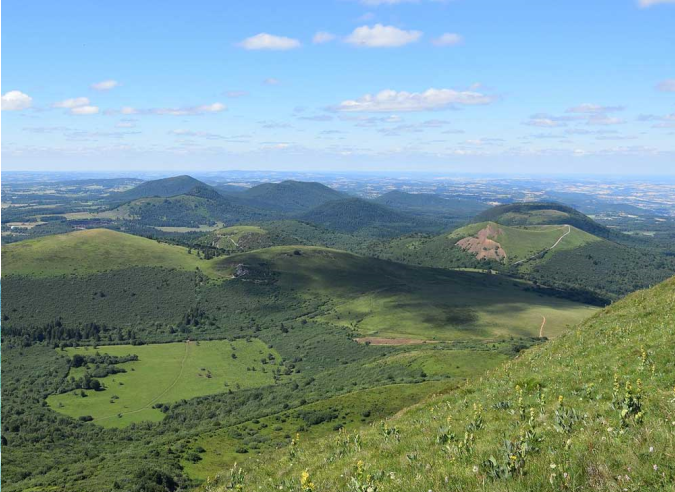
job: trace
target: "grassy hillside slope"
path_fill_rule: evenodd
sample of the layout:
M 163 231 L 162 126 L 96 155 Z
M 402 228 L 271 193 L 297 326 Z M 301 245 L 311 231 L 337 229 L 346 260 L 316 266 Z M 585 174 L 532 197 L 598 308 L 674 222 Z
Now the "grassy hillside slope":
M 90 229 L 15 243 L 2 247 L 3 275 L 54 276 L 76 274 L 80 275 L 139 266 L 174 268 L 191 271 L 198 267 L 204 267 L 207 263 L 188 253 L 186 248 L 164 244 L 140 237 L 104 229 Z
M 546 225 L 515 227 L 501 225 L 493 222 L 481 222 L 455 230 L 448 237 L 450 242 L 456 242 L 466 237 L 477 235 L 481 231 L 489 227 L 495 232 L 489 237 L 500 244 L 506 254 L 506 263 L 510 264 L 527 259 L 552 247 L 564 234 L 565 236 L 550 253 L 554 254 L 563 250 L 572 249 L 601 240 L 599 238 L 574 227 L 569 228 L 564 225 Z
M 226 471 L 203 489 L 218 492 L 241 485 L 242 490 L 275 489 L 316 492 L 341 490 L 432 491 L 526 491 L 577 490 L 675 491 L 675 363 L 671 349 L 675 344 L 674 322 L 675 278 L 654 288 L 630 295 L 554 341 L 534 348 L 459 390 L 416 406 L 364 431 L 301 443 Z
M 237 269 L 244 269 L 239 281 L 273 282 L 283 291 L 326 300 L 319 319 L 357 330 L 362 335 L 406 338 L 450 340 L 469 337 L 485 338 L 511 335 L 526 336 L 539 336 L 542 317 L 546 317 L 545 336 L 554 336 L 562 332 L 568 324 L 574 324 L 594 312 L 592 307 L 559 299 L 540 296 L 526 290 L 527 284 L 492 275 L 414 267 L 351 254 L 341 251 L 315 247 L 283 246 L 254 251 L 216 260 L 213 267 L 217 273 L 226 277 L 237 274 Z
M 164 198 L 156 197 L 138 199 L 125 204 L 112 211 L 120 210 L 126 212 L 125 216 L 134 220 L 136 224 L 144 226 L 173 226 L 196 227 L 203 225 L 212 225 L 218 222 L 234 224 L 244 221 L 254 221 L 269 218 L 269 214 L 235 202 L 231 199 L 221 195 L 211 188 L 198 187 L 185 194 Z
M 491 269 L 525 277 L 542 285 L 566 290 L 573 289 L 574 295 L 592 302 L 609 302 L 636 290 L 657 284 L 675 274 L 675 258 L 661 251 L 622 244 L 596 236 L 574 226 L 560 225 L 505 225 L 492 221 L 471 224 L 447 234 L 432 237 L 412 236 L 397 238 L 383 244 L 377 251 L 381 257 L 410 264 L 446 268 L 468 268 Z

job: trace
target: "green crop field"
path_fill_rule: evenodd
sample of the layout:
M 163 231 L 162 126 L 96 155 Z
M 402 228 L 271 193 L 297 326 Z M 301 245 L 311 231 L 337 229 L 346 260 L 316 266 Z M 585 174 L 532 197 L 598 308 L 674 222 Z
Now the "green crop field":
M 207 270 L 209 262 L 201 260 L 195 255 L 189 255 L 186 248 L 160 243 L 140 237 L 104 229 L 91 229 L 19 242 L 2 247 L 3 276 L 13 274 L 37 276 L 54 276 L 74 274 L 82 275 L 137 266 L 158 266 L 191 271 L 198 267 Z
M 67 355 L 99 353 L 120 356 L 136 354 L 139 360 L 120 364 L 127 372 L 110 375 L 100 379 L 105 387 L 102 391 L 85 390 L 83 398 L 80 390 L 50 396 L 47 401 L 53 409 L 71 417 L 90 416 L 94 418 L 93 422 L 104 427 L 123 427 L 138 421 L 160 421 L 165 415 L 153 406 L 158 403 L 171 403 L 183 399 L 246 388 L 260 387 L 274 383 L 273 370 L 281 359 L 279 354 L 259 340 L 253 339 L 249 341 L 210 341 L 174 343 L 133 346 L 129 345 L 74 348 L 66 348 Z M 84 375 L 84 367 L 70 370 L 69 376 L 77 378 Z M 260 360 L 264 358 L 271 361 L 265 365 Z

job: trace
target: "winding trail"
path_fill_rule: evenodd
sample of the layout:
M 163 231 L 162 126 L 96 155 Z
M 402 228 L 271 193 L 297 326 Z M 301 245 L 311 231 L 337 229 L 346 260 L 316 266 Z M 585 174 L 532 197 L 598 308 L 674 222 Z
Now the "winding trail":
M 533 259 L 544 253 L 553 249 L 568 235 L 571 233 L 571 226 L 566 224 L 567 231 L 550 247 L 531 256 L 531 257 L 521 260 L 517 262 L 513 263 L 513 265 L 517 265 Z
M 138 409 L 126 412 L 121 412 L 114 415 L 107 416 L 94 419 L 93 421 L 99 421 L 122 416 L 138 413 L 149 408 L 174 387 L 183 374 L 185 364 L 188 354 L 190 342 L 185 342 L 185 352 L 182 360 L 181 361 L 181 367 L 179 373 L 169 386 L 163 390 L 163 391 L 144 406 Z
M 543 333 L 544 327 L 546 323 L 546 317 L 542 315 L 542 323 L 540 327 L 539 336 L 539 338 L 543 338 Z

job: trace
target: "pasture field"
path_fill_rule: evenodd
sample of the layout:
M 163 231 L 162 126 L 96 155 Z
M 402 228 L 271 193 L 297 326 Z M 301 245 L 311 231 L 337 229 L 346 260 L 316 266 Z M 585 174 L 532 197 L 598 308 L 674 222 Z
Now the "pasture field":
M 82 397 L 80 390 L 51 396 L 46 400 L 51 408 L 71 417 L 92 416 L 94 423 L 106 427 L 124 427 L 134 422 L 163 420 L 164 414 L 153 405 L 171 403 L 184 399 L 247 388 L 263 387 L 274 383 L 273 371 L 282 358 L 275 350 L 269 349 L 261 340 L 183 342 L 135 346 L 128 345 L 70 348 L 65 349 L 69 357 L 76 354 L 91 355 L 96 353 L 120 356 L 135 354 L 140 360 L 118 364 L 128 372 L 109 375 L 99 380 L 106 388 L 101 391 L 84 390 L 86 397 Z M 70 370 L 68 377 L 81 378 L 86 371 L 83 367 Z M 260 362 L 263 358 L 268 361 L 264 364 Z

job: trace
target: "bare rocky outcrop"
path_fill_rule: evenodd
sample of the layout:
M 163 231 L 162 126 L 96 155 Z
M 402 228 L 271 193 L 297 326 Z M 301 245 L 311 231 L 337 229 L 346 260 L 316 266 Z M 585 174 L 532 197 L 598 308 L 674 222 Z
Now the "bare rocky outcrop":
M 502 247 L 500 243 L 495 240 L 503 232 L 500 228 L 493 224 L 489 224 L 488 226 L 480 230 L 473 236 L 466 237 L 458 241 L 456 245 L 460 247 L 466 251 L 475 255 L 477 259 L 491 259 L 499 261 L 505 260 L 507 256 L 505 251 Z
M 246 276 L 250 275 L 250 271 L 245 264 L 237 264 L 233 276 L 236 278 L 246 277 Z

